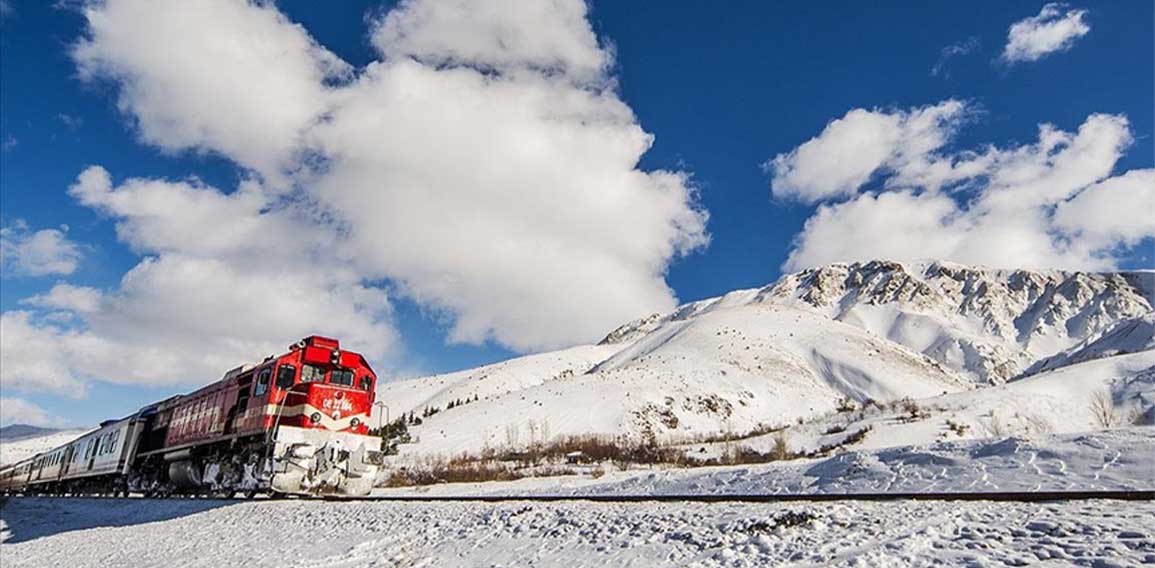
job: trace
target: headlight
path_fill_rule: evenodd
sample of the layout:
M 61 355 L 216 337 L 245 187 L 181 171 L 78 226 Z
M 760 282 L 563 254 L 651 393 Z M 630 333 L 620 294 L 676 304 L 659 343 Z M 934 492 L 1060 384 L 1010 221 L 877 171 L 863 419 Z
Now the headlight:
M 321 420 L 321 414 L 318 412 L 314 412 L 310 417 L 311 421 L 314 423 L 319 423 Z
M 351 425 L 352 427 L 356 427 L 360 425 L 361 421 L 357 418 L 353 418 L 351 421 Z

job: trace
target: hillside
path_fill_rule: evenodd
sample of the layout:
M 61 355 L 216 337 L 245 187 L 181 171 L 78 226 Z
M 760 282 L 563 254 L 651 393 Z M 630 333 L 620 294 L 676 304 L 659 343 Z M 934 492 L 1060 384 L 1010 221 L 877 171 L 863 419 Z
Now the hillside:
M 390 404 L 393 416 L 411 412 L 426 418 L 410 430 L 417 442 L 400 447 L 403 454 L 418 455 L 478 452 L 487 447 L 517 447 L 565 434 L 606 434 L 676 443 L 722 432 L 737 435 L 793 424 L 801 436 L 801 422 L 819 424 L 849 400 L 856 404 L 920 398 L 935 408 L 970 406 L 997 413 L 1027 397 L 1052 401 L 1028 410 L 1045 422 L 1090 427 L 1090 420 L 1058 418 L 1086 412 L 1090 399 L 1105 389 L 1119 397 L 1131 396 L 1151 381 L 1149 356 L 1113 361 L 1126 353 L 1151 351 L 1153 272 L 1097 273 L 982 269 L 946 263 L 875 262 L 830 265 L 789 275 L 770 285 L 689 304 L 621 326 L 596 345 L 518 358 L 473 370 L 383 385 L 380 398 Z M 935 426 L 908 426 L 891 441 L 872 435 L 874 443 L 896 445 L 925 427 L 937 437 L 945 427 L 941 416 Z M 1121 418 L 1148 411 L 1155 400 L 1114 399 Z M 967 418 L 976 423 L 968 437 L 981 435 L 977 416 Z
M 5 428 L 11 428 L 8 435 L 0 438 L 0 465 L 14 463 L 52 449 L 71 441 L 89 431 L 89 429 L 72 429 L 62 430 L 46 429 L 21 425 L 12 425 Z

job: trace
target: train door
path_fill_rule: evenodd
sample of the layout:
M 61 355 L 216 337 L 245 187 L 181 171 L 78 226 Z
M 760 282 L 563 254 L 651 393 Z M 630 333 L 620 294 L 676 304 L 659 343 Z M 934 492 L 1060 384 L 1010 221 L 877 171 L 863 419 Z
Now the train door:
M 74 456 L 75 444 L 71 444 L 66 447 L 60 470 L 60 477 L 62 478 L 67 475 L 71 467 L 72 461 Z
M 251 424 L 250 426 L 246 412 L 250 401 L 250 395 L 251 387 L 254 376 L 252 370 L 241 375 L 237 380 L 237 389 L 235 405 L 225 429 L 233 431 L 251 429 Z M 239 419 L 241 423 L 238 426 L 237 422 Z
M 99 444 L 100 438 L 98 437 L 94 437 L 89 440 L 87 449 L 86 450 L 86 464 L 85 471 L 92 471 L 97 454 L 96 450 Z

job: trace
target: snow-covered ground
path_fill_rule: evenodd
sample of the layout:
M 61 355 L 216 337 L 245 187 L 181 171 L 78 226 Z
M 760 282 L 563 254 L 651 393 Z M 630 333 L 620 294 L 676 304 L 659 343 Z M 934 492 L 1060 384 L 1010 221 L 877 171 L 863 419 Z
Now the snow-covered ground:
M 853 451 L 821 459 L 787 461 L 763 465 L 615 470 L 611 467 L 597 469 L 597 474 L 525 479 L 512 482 L 495 482 L 378 489 L 377 495 L 484 495 L 637 495 L 829 493 L 999 492 L 1155 489 L 1155 427 L 1136 427 L 1118 430 L 1047 436 L 957 441 L 865 451 Z
M 141 566 L 146 567 L 296 566 L 320 567 L 401 566 L 422 567 L 565 566 L 569 568 L 617 566 L 954 566 L 1023 565 L 1046 560 L 1057 566 L 1132 566 L 1155 561 L 1155 503 L 1094 501 L 1040 504 L 974 502 L 847 502 L 811 504 L 535 503 L 441 503 L 278 501 L 231 503 L 207 500 L 157 502 L 24 498 L 12 500 L 0 510 L 1 552 L 4 568 Z

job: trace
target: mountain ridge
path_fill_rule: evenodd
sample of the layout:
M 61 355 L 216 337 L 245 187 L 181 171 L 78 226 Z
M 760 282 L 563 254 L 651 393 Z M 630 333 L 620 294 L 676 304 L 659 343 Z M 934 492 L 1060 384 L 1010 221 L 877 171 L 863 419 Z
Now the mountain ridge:
M 406 413 L 428 414 L 416 431 L 421 442 L 405 450 L 423 453 L 458 453 L 501 445 L 516 446 L 536 437 L 572 434 L 603 434 L 657 438 L 751 431 L 812 419 L 834 411 L 846 400 L 862 402 L 934 397 L 983 389 L 1061 367 L 1060 362 L 1085 362 L 1149 346 L 1140 335 L 1148 331 L 1142 325 L 1121 336 L 1110 331 L 1122 322 L 1151 317 L 1154 272 L 1107 273 L 990 269 L 943 262 L 907 263 L 872 261 L 834 264 L 789 274 L 770 284 L 685 304 L 668 313 L 651 315 L 615 328 L 600 343 L 518 358 L 475 369 L 383 385 L 381 398 L 395 405 L 393 417 Z M 1096 373 L 1095 380 L 1111 385 L 1109 373 Z M 1050 357 L 1051 366 L 1035 368 Z

